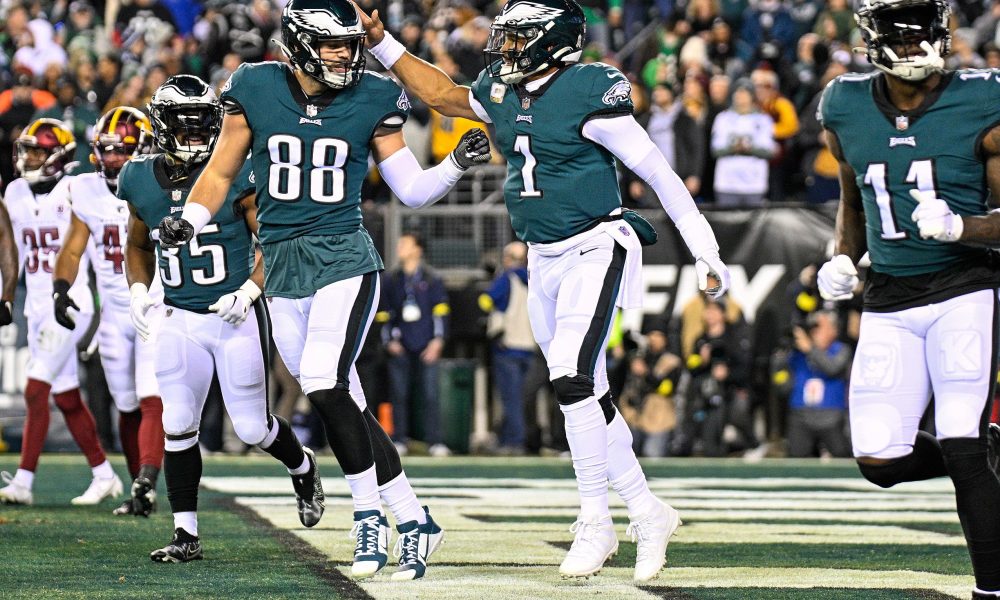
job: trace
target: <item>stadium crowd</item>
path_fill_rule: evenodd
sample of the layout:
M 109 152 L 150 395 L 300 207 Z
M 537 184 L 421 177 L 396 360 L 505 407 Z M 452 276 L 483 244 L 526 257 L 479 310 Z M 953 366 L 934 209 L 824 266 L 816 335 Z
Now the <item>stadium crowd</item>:
M 580 0 L 588 18 L 588 41 L 583 60 L 613 63 L 630 77 L 637 118 L 698 201 L 720 207 L 753 207 L 782 202 L 824 203 L 838 198 L 837 163 L 824 145 L 816 114 L 820 92 L 831 79 L 846 72 L 871 70 L 864 55 L 851 51 L 862 44 L 847 0 Z M 736 302 L 692 301 L 678 323 L 663 317 L 647 319 L 640 336 L 613 336 L 608 373 L 643 454 L 655 456 L 768 451 L 764 441 L 787 437 L 789 455 L 847 454 L 845 384 L 859 313 L 857 306 L 826 311 L 817 293 L 813 264 L 787 290 L 793 316 L 780 349 L 762 361 L 750 352 L 751 333 Z M 77 140 L 77 173 L 91 171 L 89 142 L 94 121 L 109 108 L 122 105 L 144 108 L 154 90 L 173 74 L 194 73 L 220 89 L 240 63 L 284 59 L 273 40 L 282 0 L 219 1 L 169 0 L 98 1 L 36 0 L 24 3 L 4 0 L 0 6 L 0 174 L 4 187 L 13 179 L 13 140 L 32 119 L 51 116 L 70 124 Z M 358 367 L 368 358 L 364 383 L 382 388 L 368 398 L 391 398 L 395 423 L 393 438 L 402 450 L 410 443 L 408 412 L 422 402 L 420 435 L 434 454 L 445 454 L 436 399 L 439 361 L 448 340 L 448 301 L 438 278 L 421 260 L 425 239 L 404 235 L 397 250 L 400 270 L 385 274 L 381 332 L 373 331 Z M 524 249 L 514 244 L 506 248 L 494 281 L 479 302 L 497 390 L 496 448 L 503 453 L 537 452 L 541 448 L 567 449 L 559 433 L 559 410 L 550 410 L 551 426 L 541 432 L 532 400 L 546 382 L 540 356 L 524 326 Z M 473 81 L 483 65 L 481 52 L 503 0 L 357 0 L 366 13 L 377 8 L 387 26 L 410 51 L 440 67 L 459 84 Z M 1000 67 L 1000 0 L 953 1 L 954 44 L 948 67 Z M 415 102 L 408 133 L 428 141 L 413 151 L 425 162 L 440 160 L 474 123 L 440 116 Z M 296 409 L 306 406 L 293 380 L 280 364 L 275 365 L 276 413 L 289 416 L 302 430 L 319 427 Z M 657 199 L 638 177 L 622 171 L 621 188 L 626 207 L 658 207 Z M 222 450 L 222 412 L 216 399 L 203 423 L 205 445 Z M 387 191 L 376 184 L 365 187 L 366 201 L 387 201 Z M 110 433 L 110 411 L 97 409 L 104 433 Z M 766 429 L 755 425 L 754 412 L 766 414 Z M 101 369 L 89 368 L 95 382 Z

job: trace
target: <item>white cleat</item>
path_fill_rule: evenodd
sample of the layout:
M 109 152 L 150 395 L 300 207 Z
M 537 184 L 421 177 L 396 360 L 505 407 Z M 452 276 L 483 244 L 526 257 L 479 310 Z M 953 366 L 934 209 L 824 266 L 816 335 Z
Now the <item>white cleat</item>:
M 116 475 L 111 478 L 103 478 L 95 477 L 85 492 L 79 496 L 71 500 L 71 505 L 95 505 L 101 502 L 106 497 L 116 498 L 123 493 L 123 484 L 119 477 Z
M 0 489 L 0 503 L 7 504 L 16 504 L 29 505 L 33 504 L 33 495 L 31 489 L 19 483 L 7 472 L 1 472 L 0 479 L 8 485 Z
M 658 500 L 659 505 L 657 509 L 630 522 L 626 533 L 632 540 L 637 542 L 637 555 L 634 576 L 634 581 L 638 583 L 650 581 L 658 576 L 666 562 L 666 550 L 669 539 L 676 531 L 682 523 L 677 510 Z
M 575 538 L 567 555 L 560 566 L 559 571 L 564 578 L 579 577 L 585 578 L 598 573 L 603 567 L 606 561 L 616 554 L 618 549 L 618 541 L 610 515 L 602 517 L 596 517 L 589 520 L 578 519 L 570 528 L 570 532 L 575 533 Z

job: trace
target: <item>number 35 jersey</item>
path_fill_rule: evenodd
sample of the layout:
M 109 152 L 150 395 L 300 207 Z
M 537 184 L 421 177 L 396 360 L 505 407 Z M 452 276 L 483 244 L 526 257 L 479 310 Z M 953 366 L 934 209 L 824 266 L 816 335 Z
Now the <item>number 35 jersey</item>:
M 16 179 L 8 186 L 4 200 L 10 215 L 12 227 L 25 277 L 27 295 L 24 313 L 31 321 L 53 316 L 52 284 L 57 255 L 68 232 L 71 219 L 71 207 L 61 187 L 68 185 L 69 177 L 65 177 L 48 193 L 34 193 L 25 179 Z M 88 266 L 93 247 L 89 247 L 80 262 L 80 273 L 70 291 L 70 295 L 84 313 L 93 313 L 93 298 L 89 288 Z
M 240 201 L 254 193 L 254 176 L 248 159 L 233 182 L 222 206 L 196 237 L 182 247 L 166 249 L 156 245 L 160 279 L 163 286 L 165 304 L 196 312 L 205 312 L 220 296 L 237 290 L 250 276 L 254 263 L 254 249 L 253 238 L 240 207 Z M 204 166 L 200 164 L 185 180 L 171 181 L 167 175 L 162 153 L 135 157 L 126 164 L 119 176 L 117 197 L 130 203 L 138 216 L 151 230 L 157 227 L 164 217 L 181 213 L 190 190 Z

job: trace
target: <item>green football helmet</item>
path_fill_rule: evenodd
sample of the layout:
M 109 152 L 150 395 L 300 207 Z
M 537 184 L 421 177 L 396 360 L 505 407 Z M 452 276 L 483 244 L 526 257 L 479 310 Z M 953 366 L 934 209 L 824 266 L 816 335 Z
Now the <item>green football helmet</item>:
M 337 89 L 351 87 L 359 82 L 365 66 L 364 47 L 365 33 L 355 8 L 348 0 L 290 0 L 281 13 L 281 47 L 293 65 L 321 83 Z M 320 43 L 328 41 L 344 42 L 350 50 L 350 58 L 345 61 L 321 60 L 319 51 Z
M 552 67 L 575 63 L 579 60 L 583 46 L 586 28 L 584 12 L 574 0 L 512 0 L 506 4 L 503 10 L 494 20 L 485 50 L 486 68 L 489 76 L 508 84 L 515 84 L 527 77 Z

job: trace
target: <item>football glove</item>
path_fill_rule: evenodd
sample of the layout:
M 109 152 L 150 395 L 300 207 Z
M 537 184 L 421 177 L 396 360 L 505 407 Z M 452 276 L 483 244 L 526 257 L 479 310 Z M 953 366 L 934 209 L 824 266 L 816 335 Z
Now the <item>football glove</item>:
M 914 222 L 918 225 L 920 237 L 924 239 L 932 238 L 944 242 L 956 242 L 960 240 L 964 227 L 963 218 L 953 212 L 946 201 L 936 198 L 932 192 L 911 189 L 909 193 L 918 203 L 911 216 Z
M 841 254 L 834 257 L 829 261 L 822 265 L 817 274 L 817 281 L 820 294 L 824 299 L 834 301 L 847 300 L 853 297 L 855 288 L 859 282 L 858 274 L 854 263 L 848 256 Z
M 489 161 L 491 157 L 489 140 L 484 131 L 478 128 L 474 128 L 466 132 L 459 141 L 456 147 L 451 153 L 451 157 L 460 169 L 465 170 L 477 164 L 483 164 Z
M 226 322 L 235 325 L 239 325 L 246 319 L 253 302 L 261 295 L 261 290 L 252 280 L 248 280 L 238 290 L 220 297 L 214 304 L 210 305 L 208 309 L 216 314 Z
M 713 299 L 717 299 L 723 296 L 729 288 L 731 283 L 731 279 L 730 272 L 717 253 L 707 253 L 697 258 L 695 265 L 699 288 Z M 708 285 L 708 277 L 711 276 L 717 281 L 717 285 L 710 287 Z
M 79 311 L 79 307 L 69 295 L 70 283 L 64 279 L 58 279 L 53 282 L 54 317 L 57 323 L 63 327 L 71 330 L 75 329 L 75 319 L 69 312 L 70 308 Z
M 0 327 L 8 325 L 13 322 L 12 311 L 12 302 L 8 300 L 2 300 L 0 303 Z
M 159 242 L 162 247 L 171 248 L 180 246 L 190 241 L 194 235 L 194 229 L 191 223 L 181 217 L 176 218 L 169 216 L 163 218 L 157 229 Z
M 131 286 L 130 291 L 131 297 L 129 310 L 132 322 L 140 338 L 144 341 L 148 341 L 151 334 L 151 325 L 147 317 L 147 313 L 154 303 L 152 299 L 149 295 L 147 285 L 137 282 Z

